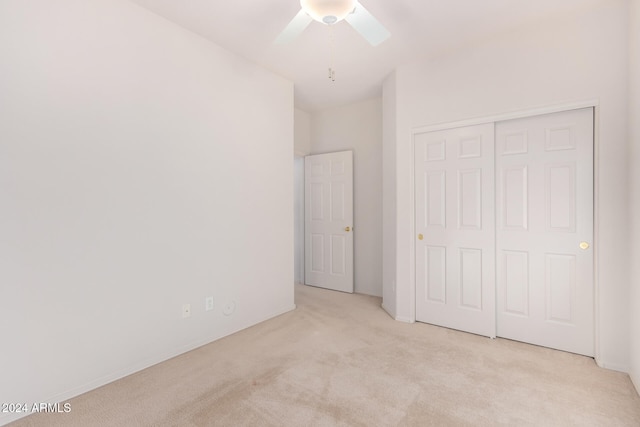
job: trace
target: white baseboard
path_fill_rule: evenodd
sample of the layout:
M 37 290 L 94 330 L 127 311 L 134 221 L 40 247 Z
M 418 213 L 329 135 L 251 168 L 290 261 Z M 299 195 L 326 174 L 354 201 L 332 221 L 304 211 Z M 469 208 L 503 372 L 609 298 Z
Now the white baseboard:
M 596 356 L 594 359 L 596 363 L 599 367 L 620 372 L 627 373 L 629 372 L 629 367 L 627 366 L 617 364 L 608 362 L 601 359 L 600 359 Z
M 401 316 L 397 316 L 396 315 L 395 320 L 406 323 L 415 323 L 415 320 L 408 317 Z
M 637 393 L 640 395 L 640 377 L 638 373 L 636 372 L 630 372 L 629 375 L 633 385 L 634 385 L 635 388 Z
M 124 369 L 117 371 L 51 397 L 43 400 L 39 403 L 55 404 L 56 403 L 65 403 L 73 398 L 125 377 L 183 354 L 248 328 L 296 309 L 296 305 L 294 304 L 288 308 L 267 316 L 261 320 L 250 324 L 244 325 L 225 334 L 217 336 L 211 336 L 172 350 L 162 353 L 134 364 Z M 5 413 L 0 415 L 0 427 L 9 423 L 30 415 L 30 413 Z
M 381 308 L 392 318 L 395 319 L 395 315 L 386 305 L 385 307 L 384 300 L 381 304 Z
M 415 320 L 407 317 L 401 316 L 397 316 L 390 310 L 385 306 L 384 301 L 381 305 L 381 308 L 391 317 L 395 320 L 398 321 L 406 323 L 415 323 Z

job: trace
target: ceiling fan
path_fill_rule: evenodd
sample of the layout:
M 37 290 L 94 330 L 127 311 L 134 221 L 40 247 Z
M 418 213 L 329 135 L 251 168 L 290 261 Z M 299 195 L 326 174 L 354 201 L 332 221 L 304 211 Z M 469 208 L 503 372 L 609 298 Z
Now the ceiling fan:
M 378 45 L 390 37 L 390 32 L 356 0 L 300 0 L 301 9 L 275 40 L 275 44 L 282 44 L 290 42 L 303 32 L 306 27 L 314 20 L 327 25 L 332 25 L 344 20 L 348 23 L 373 46 Z

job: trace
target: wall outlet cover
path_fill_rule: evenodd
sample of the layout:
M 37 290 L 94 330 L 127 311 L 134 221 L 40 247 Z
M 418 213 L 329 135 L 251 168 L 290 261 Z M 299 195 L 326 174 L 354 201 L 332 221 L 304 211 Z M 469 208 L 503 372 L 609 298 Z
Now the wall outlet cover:
M 236 305 L 235 301 L 231 300 L 226 303 L 223 308 L 223 314 L 227 316 L 229 316 L 234 313 L 236 306 Z

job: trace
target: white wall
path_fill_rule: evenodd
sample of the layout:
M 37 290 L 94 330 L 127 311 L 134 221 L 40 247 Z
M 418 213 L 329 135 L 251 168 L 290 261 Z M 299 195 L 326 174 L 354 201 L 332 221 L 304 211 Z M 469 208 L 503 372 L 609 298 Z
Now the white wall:
M 296 108 L 294 111 L 294 149 L 297 156 L 304 156 L 309 154 L 311 150 L 311 115 L 304 111 Z
M 294 111 L 294 267 L 294 277 L 295 283 L 304 283 L 304 156 L 309 154 L 311 150 L 311 115 L 304 111 L 296 108 Z
M 294 280 L 296 284 L 303 284 L 305 277 L 304 256 L 305 252 L 304 241 L 304 229 L 305 223 L 304 208 L 304 157 L 294 156 Z
M 629 368 L 629 294 L 627 242 L 628 225 L 627 152 L 627 2 L 623 0 L 609 0 L 592 9 L 560 19 L 546 21 L 442 57 L 401 66 L 396 71 L 396 126 L 397 222 L 385 223 L 385 234 L 397 233 L 396 276 L 397 318 L 415 318 L 413 300 L 414 291 L 410 261 L 413 238 L 410 227 L 412 219 L 411 185 L 411 128 L 456 121 L 577 101 L 595 99 L 599 102 L 597 125 L 598 145 L 596 154 L 598 175 L 596 184 L 599 200 L 596 207 L 599 226 L 597 241 L 597 275 L 599 290 L 597 313 L 598 346 L 596 350 L 599 362 L 609 368 L 624 370 Z
M 5 0 L 0 3 L 0 361 L 0 402 L 57 402 L 294 308 L 292 240 L 293 160 L 293 88 L 292 84 L 124 0 Z M 236 301 L 235 314 L 224 317 L 221 307 L 229 301 Z M 215 297 L 215 310 L 204 312 L 205 296 Z M 191 303 L 191 318 L 181 318 L 182 303 Z M 10 415 L 0 414 L 0 425 L 14 418 Z
M 354 150 L 354 258 L 355 292 L 378 296 L 382 295 L 382 108 L 381 98 L 376 98 L 311 114 L 311 153 L 316 154 L 348 150 Z
M 631 205 L 630 214 L 631 235 L 630 242 L 640 242 L 640 0 L 630 0 L 630 29 L 629 33 L 630 47 L 629 51 L 630 57 L 629 123 L 630 135 L 630 154 L 629 158 L 631 191 L 630 201 Z M 640 262 L 640 248 L 636 245 L 630 243 L 631 255 L 631 287 L 630 310 L 631 314 L 630 345 L 631 349 L 630 358 L 631 369 L 630 373 L 637 390 L 640 392 Z
M 383 181 L 382 185 L 383 189 L 383 214 L 383 261 L 382 265 L 383 273 L 383 301 L 382 306 L 392 317 L 397 318 L 396 295 L 396 278 L 398 261 L 396 257 L 397 237 L 396 229 L 397 223 L 396 210 L 397 212 L 396 187 L 396 152 L 397 146 L 396 134 L 397 106 L 396 75 L 394 71 L 383 81 L 383 144 L 382 151 Z

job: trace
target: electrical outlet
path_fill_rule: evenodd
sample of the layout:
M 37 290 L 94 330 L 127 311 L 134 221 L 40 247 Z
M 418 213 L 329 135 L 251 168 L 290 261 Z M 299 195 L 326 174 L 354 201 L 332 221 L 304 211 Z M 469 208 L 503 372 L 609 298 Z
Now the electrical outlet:
M 235 301 L 231 300 L 226 303 L 223 308 L 223 313 L 225 316 L 229 316 L 233 314 L 236 308 L 236 304 Z
M 214 306 L 214 299 L 212 296 L 205 298 L 205 309 L 206 311 L 210 311 L 213 310 Z
M 182 309 L 182 316 L 183 318 L 187 318 L 191 316 L 191 309 L 190 304 L 183 304 Z

